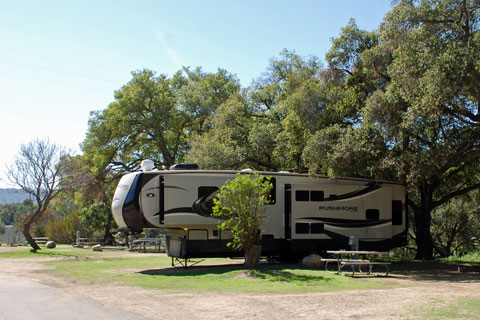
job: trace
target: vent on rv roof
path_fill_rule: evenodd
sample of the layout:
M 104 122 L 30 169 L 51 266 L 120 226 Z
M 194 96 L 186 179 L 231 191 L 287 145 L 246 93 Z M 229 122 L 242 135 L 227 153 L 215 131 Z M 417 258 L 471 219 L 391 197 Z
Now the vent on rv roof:
M 198 164 L 194 164 L 180 163 L 182 164 L 177 164 L 173 165 L 168 169 L 170 170 L 197 170 L 199 169 Z

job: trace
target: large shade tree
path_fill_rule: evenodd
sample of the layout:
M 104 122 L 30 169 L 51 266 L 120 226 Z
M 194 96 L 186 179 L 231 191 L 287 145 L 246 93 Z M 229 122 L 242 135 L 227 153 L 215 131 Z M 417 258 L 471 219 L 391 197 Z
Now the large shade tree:
M 477 173 L 479 168 L 480 152 L 479 108 L 480 96 L 480 23 L 480 5 L 477 1 L 457 0 L 453 1 L 402 1 L 388 15 L 382 28 L 385 44 L 392 53 L 393 60 L 388 70 L 392 80 L 387 89 L 377 91 L 370 100 L 369 107 L 372 123 L 380 125 L 385 133 L 386 142 L 392 145 L 385 160 L 393 164 L 410 188 L 415 188 L 416 192 L 410 204 L 414 209 L 417 258 L 431 259 L 433 254 L 433 243 L 430 230 L 432 210 L 451 199 L 480 187 Z M 385 110 L 391 114 L 385 117 Z
M 310 140 L 304 156 L 310 168 L 338 175 L 355 173 L 359 175 L 400 180 L 405 183 L 410 192 L 409 205 L 413 208 L 415 239 L 417 246 L 416 259 L 433 259 L 434 247 L 431 232 L 431 211 L 453 198 L 480 187 L 478 176 L 480 153 L 479 109 L 480 95 L 480 36 L 479 32 L 480 6 L 478 1 L 458 0 L 419 1 L 401 1 L 387 14 L 379 32 L 379 42 L 371 47 L 366 47 L 358 54 L 343 55 L 352 59 L 351 70 L 345 77 L 344 87 L 348 87 L 360 80 L 367 89 L 360 115 L 360 124 L 347 128 L 331 127 L 318 131 Z M 343 40 L 353 42 L 352 38 L 347 37 Z M 347 51 L 356 47 L 344 46 Z
M 150 70 L 133 71 L 131 80 L 115 92 L 114 101 L 104 110 L 91 112 L 87 134 L 82 144 L 83 155 L 67 160 L 68 167 L 67 184 L 75 193 L 76 201 L 84 207 L 89 207 L 96 213 L 101 206 L 107 215 L 104 221 L 105 232 L 104 241 L 108 242 L 112 240 L 110 231 L 113 224 L 110 206 L 116 181 L 126 172 L 137 171 L 143 159 L 150 159 L 154 161 L 157 168 L 167 168 L 176 163 L 183 161 L 185 153 L 190 149 L 189 140 L 207 130 L 206 121 L 229 96 L 238 92 L 240 87 L 237 78 L 221 68 L 215 73 L 207 73 L 198 68 L 194 69 L 184 68 L 170 78 L 163 74 L 158 75 Z
M 97 172 L 105 169 L 126 172 L 136 170 L 144 158 L 152 159 L 158 168 L 167 168 L 179 161 L 182 161 L 189 148 L 189 139 L 201 133 L 205 128 L 204 121 L 213 114 L 218 106 L 239 90 L 238 80 L 223 69 L 219 69 L 217 73 L 205 73 L 199 68 L 192 70 L 185 68 L 170 78 L 163 74 L 157 75 L 152 71 L 144 70 L 133 72 L 131 80 L 115 92 L 115 100 L 104 110 L 91 113 L 87 135 L 82 145 L 85 156 L 95 167 Z
M 312 127 L 311 123 L 317 121 L 312 116 L 321 117 L 322 111 L 317 111 L 316 104 L 324 92 L 315 90 L 319 87 L 320 79 L 318 73 L 322 66 L 317 57 L 303 58 L 292 51 L 283 50 L 278 58 L 272 58 L 266 72 L 247 89 L 241 93 L 230 97 L 215 113 L 208 121 L 209 130 L 193 140 L 192 147 L 187 160 L 201 164 L 202 168 L 225 168 L 234 169 L 250 167 L 259 170 L 280 170 L 290 168 L 298 168 L 303 166 L 301 158 L 305 136 Z M 297 114 L 301 114 L 303 120 L 310 118 L 306 124 L 298 120 Z

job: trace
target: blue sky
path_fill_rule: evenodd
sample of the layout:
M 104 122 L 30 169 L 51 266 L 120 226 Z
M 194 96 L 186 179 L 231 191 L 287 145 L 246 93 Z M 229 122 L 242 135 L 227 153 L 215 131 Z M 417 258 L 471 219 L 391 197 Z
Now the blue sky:
M 5 165 L 12 162 L 21 144 L 36 138 L 48 137 L 51 141 L 80 152 L 78 146 L 85 137 L 89 111 L 105 109 L 113 99 L 113 92 L 129 81 L 131 71 L 145 68 L 171 75 L 184 66 L 201 66 L 204 71 L 215 71 L 220 67 L 236 74 L 245 88 L 266 70 L 270 58 L 275 57 L 285 48 L 304 56 L 315 55 L 322 59 L 331 45 L 331 38 L 339 35 L 341 28 L 347 24 L 350 18 L 355 18 L 360 28 L 367 30 L 377 29 L 384 16 L 391 8 L 391 0 L 331 0 L 303 1 L 263 0 L 222 1 L 218 0 L 174 1 L 126 1 L 112 0 L 94 1 L 46 0 L 42 1 L 0 0 L 0 107 L 1 113 L 0 138 L 0 188 L 6 185 Z

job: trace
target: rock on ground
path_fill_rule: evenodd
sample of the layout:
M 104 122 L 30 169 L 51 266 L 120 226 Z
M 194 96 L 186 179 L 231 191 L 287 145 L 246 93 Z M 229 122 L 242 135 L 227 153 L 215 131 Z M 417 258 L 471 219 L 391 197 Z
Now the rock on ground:
M 48 241 L 46 244 L 46 248 L 47 248 L 51 249 L 56 247 L 56 243 L 53 241 Z
M 323 266 L 323 263 L 320 256 L 315 254 L 313 254 L 303 258 L 302 263 L 305 267 L 312 268 L 319 268 Z

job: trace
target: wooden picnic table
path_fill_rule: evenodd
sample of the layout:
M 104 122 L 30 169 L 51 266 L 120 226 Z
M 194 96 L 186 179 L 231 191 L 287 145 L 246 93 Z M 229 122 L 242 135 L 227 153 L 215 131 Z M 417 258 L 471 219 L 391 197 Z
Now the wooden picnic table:
M 146 251 L 147 245 L 147 244 L 151 244 L 154 245 L 154 249 L 156 252 L 160 252 L 162 239 L 156 238 L 140 238 L 142 239 L 137 239 L 133 240 L 132 247 L 133 250 L 135 250 L 135 248 L 139 248 L 142 249 L 143 247 L 143 251 Z
M 383 256 L 387 254 L 386 252 L 373 251 L 355 250 L 336 250 L 334 251 L 327 251 L 328 254 L 335 256 L 335 258 L 326 259 L 322 259 L 325 263 L 325 268 L 327 272 L 331 272 L 328 269 L 328 262 L 337 262 L 337 274 L 341 274 L 346 266 L 350 266 L 351 268 L 352 276 L 354 276 L 356 266 L 361 273 L 373 274 L 373 265 L 383 265 L 386 269 L 384 276 L 388 276 L 389 270 L 388 265 L 391 263 L 385 262 L 373 261 L 367 258 L 370 256 Z M 366 266 L 368 269 L 365 273 L 362 269 L 362 266 Z

